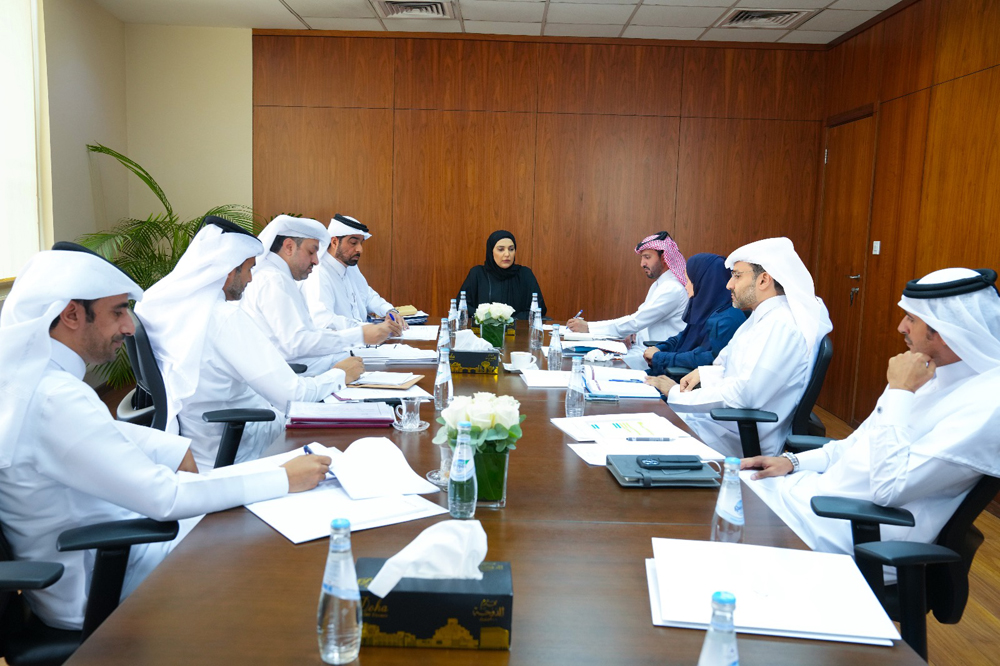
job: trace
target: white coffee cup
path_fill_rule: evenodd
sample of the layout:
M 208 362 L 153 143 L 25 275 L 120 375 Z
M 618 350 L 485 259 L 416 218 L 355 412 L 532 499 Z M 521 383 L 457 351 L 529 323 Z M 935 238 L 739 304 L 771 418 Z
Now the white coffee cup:
M 537 361 L 533 354 L 526 352 L 520 352 L 516 351 L 510 353 L 510 365 L 515 370 L 522 370 L 528 368 L 537 364 Z
M 724 368 L 719 365 L 708 365 L 704 366 L 699 366 L 699 374 L 701 387 L 709 389 L 716 387 L 722 383 L 724 374 Z
M 420 399 L 416 397 L 402 397 L 400 405 L 395 408 L 396 423 L 401 430 L 415 430 L 420 426 L 419 411 Z

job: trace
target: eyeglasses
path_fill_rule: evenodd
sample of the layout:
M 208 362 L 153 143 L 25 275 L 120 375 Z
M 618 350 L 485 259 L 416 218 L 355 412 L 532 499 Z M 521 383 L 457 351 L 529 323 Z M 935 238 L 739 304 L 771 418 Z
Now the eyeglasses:
M 739 279 L 743 274 L 747 274 L 753 271 L 741 271 L 731 270 L 731 275 L 732 279 Z

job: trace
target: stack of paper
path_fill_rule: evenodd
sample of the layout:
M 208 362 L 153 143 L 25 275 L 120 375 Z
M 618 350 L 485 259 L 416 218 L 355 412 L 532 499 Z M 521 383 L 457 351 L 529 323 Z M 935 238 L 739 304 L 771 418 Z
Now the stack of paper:
M 584 374 L 588 393 L 605 397 L 652 399 L 660 399 L 661 395 L 657 389 L 645 383 L 646 373 L 640 370 L 609 367 L 596 367 L 592 365 L 585 368 Z
M 736 596 L 734 619 L 736 632 L 891 646 L 900 636 L 849 555 L 738 544 L 653 538 L 654 558 L 646 560 L 652 619 L 654 625 L 706 629 L 711 619 L 711 596 L 715 591 L 726 590 Z M 763 572 L 781 572 L 778 579 Z
M 384 344 L 373 347 L 359 347 L 352 350 L 353 355 L 361 358 L 367 363 L 401 364 L 410 365 L 435 365 L 438 358 L 436 350 L 423 350 L 404 344 Z
M 423 399 L 432 400 L 433 396 L 421 387 L 415 385 L 405 389 L 399 389 L 395 388 L 387 389 L 348 387 L 334 393 L 323 400 L 327 403 L 372 402 L 392 401 L 396 402 L 405 397 L 415 397 Z
M 397 339 L 419 341 L 433 341 L 437 339 L 439 326 L 435 325 L 412 325 L 407 329 L 402 331 L 401 335 L 389 339 Z
M 584 354 L 592 350 L 597 349 L 615 354 L 626 354 L 628 349 L 623 342 L 610 340 L 585 340 L 575 341 L 571 338 L 567 337 L 563 342 L 564 353 L 573 354 Z
M 394 419 L 393 409 L 383 402 L 361 403 L 350 402 L 336 403 L 293 402 L 289 404 L 287 428 L 348 428 L 371 427 L 390 427 Z
M 578 442 L 592 442 L 603 436 L 619 439 L 626 439 L 630 437 L 671 437 L 681 431 L 664 417 L 654 413 L 621 413 L 603 415 L 563 418 L 550 418 L 553 424 Z
M 352 386 L 358 386 L 384 388 L 403 388 L 408 384 L 412 385 L 423 376 L 405 372 L 369 371 L 361 374 L 359 378 L 350 384 Z
M 440 490 L 412 471 L 399 449 L 390 440 L 383 438 L 363 438 L 355 442 L 343 452 L 314 443 L 308 446 L 314 453 L 332 457 L 331 470 L 337 476 L 306 492 L 290 494 L 280 498 L 247 505 L 248 509 L 294 543 L 300 543 L 328 536 L 330 521 L 341 516 L 350 520 L 352 532 L 448 513 L 446 509 L 417 495 Z M 214 476 L 234 476 L 274 468 L 303 453 L 303 448 L 279 455 L 214 470 L 208 473 Z

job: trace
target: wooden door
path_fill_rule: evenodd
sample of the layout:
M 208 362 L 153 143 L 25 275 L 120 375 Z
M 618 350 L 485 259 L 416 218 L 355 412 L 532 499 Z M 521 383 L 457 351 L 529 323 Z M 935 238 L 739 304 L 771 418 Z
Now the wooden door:
M 856 385 L 862 303 L 864 296 L 865 264 L 869 239 L 869 227 L 874 157 L 875 125 L 872 116 L 827 129 L 822 212 L 819 234 L 819 250 L 814 277 L 817 293 L 826 303 L 833 325 L 832 337 L 834 353 L 818 403 L 839 418 L 851 423 Z

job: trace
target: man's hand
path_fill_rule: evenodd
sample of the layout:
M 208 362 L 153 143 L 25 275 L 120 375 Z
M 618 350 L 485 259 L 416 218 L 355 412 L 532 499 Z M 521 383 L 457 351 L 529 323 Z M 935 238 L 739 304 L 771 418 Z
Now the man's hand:
M 570 331 L 578 333 L 585 333 L 589 332 L 589 327 L 586 321 L 581 318 L 573 318 L 567 322 L 566 326 Z
M 681 393 L 693 390 L 700 384 L 700 376 L 699 369 L 696 367 L 693 371 L 683 377 L 679 383 Z
M 387 319 L 382 322 L 377 324 L 367 324 L 362 326 L 364 343 L 369 345 L 374 344 L 380 344 L 390 337 L 401 335 L 402 327 L 396 322 Z
M 888 388 L 906 390 L 913 393 L 933 377 L 937 366 L 930 357 L 925 354 L 918 352 L 907 351 L 890 359 L 887 371 Z
M 756 456 L 756 457 L 741 459 L 740 466 L 740 470 L 751 469 L 762 470 L 750 476 L 752 480 L 771 477 L 783 476 L 789 474 L 793 471 L 793 466 L 791 461 L 787 458 L 782 456 L 776 457 Z
M 282 466 L 286 471 L 288 477 L 290 493 L 299 492 L 311 489 L 323 481 L 331 463 L 331 458 L 323 455 L 302 455 L 294 458 Z
M 407 330 L 409 326 L 404 317 L 398 313 L 395 309 L 388 311 L 384 319 L 387 321 L 393 321 L 399 325 L 402 330 Z
M 364 371 L 364 364 L 362 358 L 351 356 L 334 365 L 333 368 L 343 370 L 346 376 L 345 383 L 349 384 L 357 380 Z
M 671 379 L 665 376 L 653 376 L 644 378 L 645 383 L 654 387 L 665 397 L 673 386 L 677 385 L 677 383 Z
M 658 348 L 654 346 L 650 346 L 645 349 L 643 353 L 643 357 L 647 362 L 651 363 L 654 354 L 658 352 Z
M 188 448 L 177 470 L 191 473 L 198 474 L 199 470 L 191 452 L 190 448 Z

